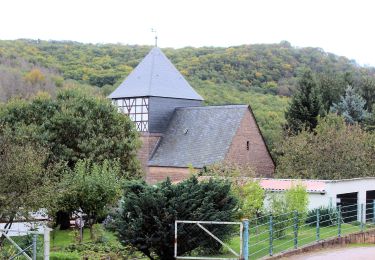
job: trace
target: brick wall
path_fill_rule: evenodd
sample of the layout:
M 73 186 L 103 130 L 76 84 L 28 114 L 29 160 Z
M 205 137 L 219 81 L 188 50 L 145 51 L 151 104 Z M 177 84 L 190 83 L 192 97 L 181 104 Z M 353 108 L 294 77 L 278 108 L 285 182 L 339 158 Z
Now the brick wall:
M 162 134 L 147 133 L 141 133 L 140 140 L 141 138 L 142 144 L 142 145 L 138 152 L 137 156 L 141 163 L 142 168 L 146 175 L 147 177 L 148 169 L 147 164 L 150 156 L 162 136 Z
M 263 177 L 272 177 L 275 169 L 274 163 L 268 151 L 265 143 L 262 137 L 253 115 L 249 110 L 247 110 L 239 128 L 238 129 L 236 134 L 233 139 L 229 150 L 226 156 L 225 161 L 231 163 L 235 163 L 241 166 L 246 166 L 250 165 L 255 168 L 257 174 Z M 247 150 L 247 142 L 249 142 L 249 150 Z
M 146 181 L 147 183 L 152 184 L 163 181 L 164 180 L 168 177 L 170 178 L 172 182 L 180 181 L 188 178 L 191 174 L 189 168 L 185 168 L 165 167 L 149 167 L 147 174 Z

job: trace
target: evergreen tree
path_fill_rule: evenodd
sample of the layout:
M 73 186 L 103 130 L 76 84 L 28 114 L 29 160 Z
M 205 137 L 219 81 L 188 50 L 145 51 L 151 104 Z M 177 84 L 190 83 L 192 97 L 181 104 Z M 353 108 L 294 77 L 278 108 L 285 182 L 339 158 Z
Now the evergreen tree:
M 348 86 L 345 94 L 346 95 L 341 97 L 341 101 L 338 103 L 333 104 L 331 108 L 331 112 L 336 113 L 343 116 L 344 117 L 346 122 L 350 124 L 353 124 L 357 122 L 361 122 L 365 120 L 368 114 L 368 113 L 365 109 L 366 102 L 360 95 L 356 94 L 353 88 L 349 85 Z
M 121 242 L 126 245 L 130 244 L 142 252 L 151 259 L 157 259 L 170 260 L 174 259 L 174 220 L 228 221 L 233 221 L 236 212 L 237 200 L 231 193 L 231 186 L 229 182 L 221 180 L 215 179 L 200 182 L 194 177 L 177 184 L 172 184 L 169 179 L 155 186 L 148 185 L 141 181 L 131 181 L 126 184 L 124 190 L 124 196 L 120 211 L 115 217 L 115 225 Z M 208 249 L 215 250 L 215 254 L 220 249 L 220 245 L 206 234 L 205 232 L 196 225 L 183 224 L 179 227 L 178 254 L 181 255 L 195 249 L 206 250 Z M 232 227 L 225 225 L 209 225 L 208 229 L 221 239 L 227 239 L 232 231 Z M 159 258 L 154 258 L 156 254 Z
M 297 91 L 292 98 L 292 100 L 289 109 L 286 111 L 285 116 L 287 121 L 286 128 L 290 134 L 296 134 L 303 130 L 303 129 L 312 130 L 316 127 L 317 123 L 317 117 L 321 114 L 322 108 L 322 104 L 318 89 L 317 84 L 310 70 L 306 70 L 299 81 Z

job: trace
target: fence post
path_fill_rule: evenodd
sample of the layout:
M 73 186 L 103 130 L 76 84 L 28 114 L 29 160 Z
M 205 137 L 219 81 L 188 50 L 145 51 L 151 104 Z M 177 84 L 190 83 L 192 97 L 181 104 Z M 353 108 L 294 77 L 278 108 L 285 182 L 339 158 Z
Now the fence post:
M 50 256 L 50 233 L 51 229 L 46 226 L 44 228 L 44 258 L 42 259 L 47 260 L 49 260 Z
M 32 259 L 35 260 L 36 260 L 37 254 L 37 234 L 33 234 L 32 241 Z
M 319 207 L 316 212 L 316 241 L 319 241 L 320 239 L 320 212 Z
M 364 206 L 362 202 L 361 207 L 361 232 L 365 231 L 364 230 L 364 220 L 363 222 L 364 218 L 364 214 L 363 216 L 364 212 L 363 213 L 364 209 Z
M 337 216 L 338 226 L 338 237 L 341 237 L 341 221 L 342 223 L 341 216 L 341 205 L 339 205 L 338 208 Z
M 297 249 L 298 245 L 298 211 L 294 211 L 294 248 Z
M 244 219 L 243 222 L 243 258 L 244 260 L 248 260 L 249 258 L 249 221 L 248 219 Z
M 373 216 L 372 221 L 374 225 L 375 223 L 375 200 L 373 200 L 373 206 L 372 204 L 373 210 Z
M 274 216 L 270 215 L 269 222 L 269 255 L 272 256 L 273 254 L 273 217 Z

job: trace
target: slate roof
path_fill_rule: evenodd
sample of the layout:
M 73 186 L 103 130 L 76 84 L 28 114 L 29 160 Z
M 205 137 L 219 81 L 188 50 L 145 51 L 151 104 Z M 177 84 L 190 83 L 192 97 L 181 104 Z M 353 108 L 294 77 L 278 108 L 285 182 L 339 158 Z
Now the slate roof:
M 138 65 L 128 76 L 120 86 L 109 95 L 109 98 L 115 99 L 116 98 L 150 96 L 176 98 L 199 100 L 204 100 L 190 85 L 159 48 L 154 47 Z
M 154 153 L 149 161 L 149 166 L 186 167 L 190 165 L 197 168 L 201 168 L 204 166 L 219 162 L 224 160 L 233 138 L 247 109 L 249 109 L 247 105 L 227 105 L 225 106 L 215 106 L 195 107 L 177 108 L 174 113 L 170 121 L 166 131 Z

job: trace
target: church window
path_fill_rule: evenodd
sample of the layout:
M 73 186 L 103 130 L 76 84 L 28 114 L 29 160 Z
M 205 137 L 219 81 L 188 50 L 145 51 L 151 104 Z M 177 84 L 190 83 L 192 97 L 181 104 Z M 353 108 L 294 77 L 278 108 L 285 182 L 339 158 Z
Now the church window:
M 246 147 L 249 152 L 250 145 L 249 141 L 247 141 L 246 146 Z

